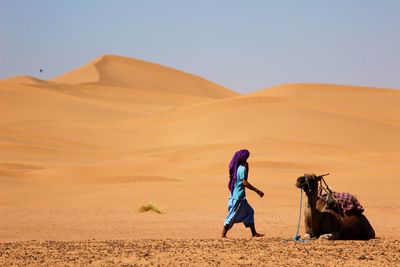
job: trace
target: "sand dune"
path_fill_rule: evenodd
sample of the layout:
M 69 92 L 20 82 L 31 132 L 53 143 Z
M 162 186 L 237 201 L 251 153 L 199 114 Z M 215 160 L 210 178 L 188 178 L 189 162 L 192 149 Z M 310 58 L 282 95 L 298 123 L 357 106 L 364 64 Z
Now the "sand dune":
M 400 121 L 395 118 L 396 114 L 400 114 L 400 92 L 393 90 L 369 89 L 365 91 L 355 92 L 347 91 L 346 87 L 320 86 L 316 89 L 312 89 L 314 85 L 309 85 L 311 89 L 302 91 L 295 89 L 299 85 L 290 85 L 277 89 L 268 89 L 260 93 L 201 104 L 187 107 L 155 117 L 128 120 L 113 127 L 117 129 L 128 131 L 135 129 L 137 124 L 141 125 L 144 136 L 137 135 L 138 140 L 148 138 L 152 140 L 150 147 L 157 147 L 198 146 L 210 144 L 244 144 L 253 143 L 266 147 L 279 143 L 283 146 L 295 143 L 300 144 L 316 153 L 314 147 L 327 150 L 346 151 L 350 153 L 383 153 L 387 156 L 400 150 L 399 142 Z M 289 151 L 292 155 L 296 151 Z M 138 142 L 143 144 L 147 142 Z
M 257 226 L 268 235 L 287 238 L 293 234 L 297 214 L 299 191 L 293 186 L 296 177 L 308 171 L 333 173 L 328 179 L 332 187 L 340 191 L 350 191 L 358 196 L 379 236 L 398 238 L 397 228 L 400 217 L 397 191 L 400 156 L 400 91 L 387 89 L 317 84 L 288 84 L 266 89 L 246 95 L 241 95 L 201 78 L 177 70 L 138 60 L 114 56 L 104 56 L 80 68 L 49 81 L 43 81 L 30 77 L 19 77 L 0 81 L 0 146 L 0 190 L 2 197 L 0 205 L 0 240 L 10 240 L 150 238 L 206 238 L 218 236 L 226 212 L 227 184 L 227 165 L 234 151 L 246 147 L 250 150 L 251 181 L 265 191 L 266 197 L 260 200 L 250 193 L 248 197 L 256 210 Z M 162 215 L 137 213 L 137 207 L 146 202 L 155 202 L 164 210 Z M 248 236 L 247 232 L 238 225 L 230 234 L 235 237 Z
M 199 96 L 219 99 L 236 95 L 235 93 L 228 89 L 206 80 L 197 76 L 191 75 L 181 71 L 144 61 L 125 57 L 109 55 L 105 55 L 78 69 L 54 79 L 55 82 L 73 84 L 94 84 L 104 86 L 109 86 L 130 88 L 138 90 L 142 90 L 159 92 Z

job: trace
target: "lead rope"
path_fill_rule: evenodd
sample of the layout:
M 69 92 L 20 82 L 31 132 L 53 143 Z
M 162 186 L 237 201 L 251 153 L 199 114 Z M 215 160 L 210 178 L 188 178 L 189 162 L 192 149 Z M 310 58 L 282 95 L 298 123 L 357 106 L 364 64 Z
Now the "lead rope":
M 300 189 L 301 194 L 300 198 L 300 202 L 299 215 L 298 224 L 295 237 L 294 238 L 295 241 L 299 241 L 300 240 L 299 229 L 301 222 L 301 218 L 302 202 L 302 195 L 303 191 L 304 190 Z

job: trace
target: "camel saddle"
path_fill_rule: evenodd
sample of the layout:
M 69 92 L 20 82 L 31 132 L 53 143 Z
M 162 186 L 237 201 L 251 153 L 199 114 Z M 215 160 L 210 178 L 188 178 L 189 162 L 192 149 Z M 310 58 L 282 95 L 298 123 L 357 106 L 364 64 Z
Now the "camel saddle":
M 363 213 L 364 209 L 360 203 L 355 196 L 349 193 L 342 193 L 332 192 L 331 196 L 327 194 L 322 196 L 326 201 L 326 209 L 337 210 L 338 208 L 346 214 L 349 215 L 353 213 Z

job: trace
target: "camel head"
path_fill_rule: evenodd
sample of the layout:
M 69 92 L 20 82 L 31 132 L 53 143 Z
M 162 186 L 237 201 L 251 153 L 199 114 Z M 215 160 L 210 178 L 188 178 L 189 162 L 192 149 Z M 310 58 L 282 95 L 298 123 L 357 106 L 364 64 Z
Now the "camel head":
M 301 176 L 297 179 L 296 186 L 296 187 L 301 189 L 305 191 L 306 193 L 310 193 L 318 189 L 318 183 L 321 179 L 321 176 L 318 176 L 312 173 L 308 173 L 303 176 Z

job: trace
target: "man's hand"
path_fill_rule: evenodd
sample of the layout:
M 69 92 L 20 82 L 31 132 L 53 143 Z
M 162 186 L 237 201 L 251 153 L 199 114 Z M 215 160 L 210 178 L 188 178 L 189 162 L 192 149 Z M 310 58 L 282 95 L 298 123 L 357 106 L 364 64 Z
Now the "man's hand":
M 264 195 L 264 193 L 260 190 L 259 190 L 253 186 L 245 179 L 243 181 L 243 185 L 247 188 L 257 193 L 260 197 L 261 199 Z

